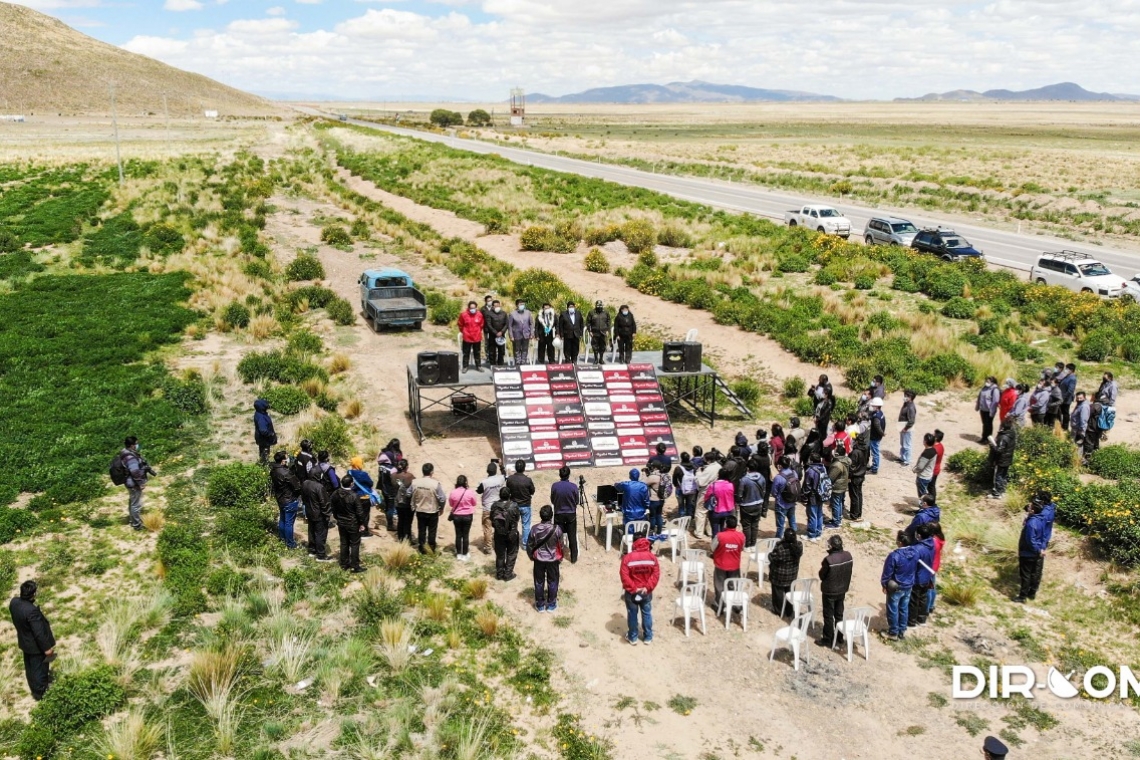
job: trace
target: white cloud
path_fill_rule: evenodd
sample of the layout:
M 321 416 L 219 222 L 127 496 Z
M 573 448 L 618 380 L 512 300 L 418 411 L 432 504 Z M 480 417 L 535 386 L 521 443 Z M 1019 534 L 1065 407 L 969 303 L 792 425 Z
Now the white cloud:
M 165 0 L 163 7 L 165 10 L 175 12 L 196 11 L 203 9 L 203 4 L 197 0 Z
M 275 6 L 266 10 L 266 14 L 270 16 L 281 16 L 286 14 L 286 9 L 280 6 Z
M 280 17 L 236 21 L 219 30 L 199 30 L 177 44 L 152 45 L 153 38 L 135 38 L 127 47 L 214 77 L 241 88 L 265 92 L 325 93 L 331 96 L 383 99 L 412 96 L 504 100 L 511 86 L 555 94 L 608 85 L 695 79 L 772 88 L 803 90 L 856 98 L 888 98 L 961 88 L 1027 88 L 1070 79 L 1098 91 L 1136 90 L 1135 41 L 1140 34 L 1140 2 L 1096 0 L 819 0 L 808 9 L 793 0 L 478 0 L 419 0 L 394 7 L 371 8 L 325 29 L 312 30 Z M 443 16 L 427 12 L 426 2 L 450 7 Z M 477 6 L 481 15 L 471 16 L 464 6 Z

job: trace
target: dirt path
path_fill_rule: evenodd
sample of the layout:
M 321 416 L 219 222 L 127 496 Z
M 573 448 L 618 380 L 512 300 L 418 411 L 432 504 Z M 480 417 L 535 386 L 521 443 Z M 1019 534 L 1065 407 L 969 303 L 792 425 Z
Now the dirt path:
M 519 561 L 519 579 L 510 584 L 493 583 L 491 597 L 553 653 L 570 680 L 562 688 L 591 731 L 604 733 L 617 743 L 616 757 L 644 756 L 666 758 L 790 756 L 805 758 L 952 758 L 980 744 L 955 723 L 956 709 L 978 713 L 996 733 L 1006 709 L 988 701 L 931 708 L 928 693 L 950 696 L 947 680 L 935 671 L 920 668 L 915 658 L 873 639 L 869 662 L 857 654 L 854 662 L 811 645 L 811 663 L 794 672 L 786 650 L 769 664 L 772 633 L 781 624 L 768 607 L 768 587 L 756 589 L 747 633 L 735 619 L 729 630 L 707 610 L 707 634 L 688 637 L 672 623 L 675 569 L 665 554 L 654 609 L 657 634 L 652 647 L 631 647 L 624 642 L 624 612 L 617 575 L 618 551 L 607 552 L 591 535 L 577 565 L 564 564 L 560 610 L 554 614 L 534 613 L 526 557 Z M 365 404 L 364 421 L 377 429 L 363 456 L 368 462 L 388 436 L 400 437 L 413 466 L 432 460 L 446 487 L 461 473 L 478 481 L 488 460 L 497 454 L 497 435 L 491 426 L 464 426 L 416 445 L 408 431 L 404 366 L 420 351 L 454 346 L 453 328 L 426 327 L 424 332 L 374 334 L 360 318 L 354 326 L 339 328 L 319 322 L 327 344 L 352 356 L 349 384 Z M 706 313 L 675 307 L 633 291 L 612 277 L 583 271 L 579 256 L 561 257 L 553 268 L 550 254 L 519 253 L 513 236 L 480 236 L 480 226 L 383 192 L 361 179 L 345 177 L 351 187 L 448 236 L 457 235 L 516 265 L 549 267 L 585 295 L 629 303 L 638 315 L 678 335 L 696 325 L 706 346 L 727 365 L 743 367 L 758 357 L 774 378 L 815 376 L 820 369 L 791 359 L 771 341 L 713 323 Z M 356 304 L 356 279 L 363 266 L 399 265 L 423 283 L 451 289 L 462 287 L 447 271 L 385 245 L 358 248 L 348 253 L 320 245 L 314 214 L 339 211 L 326 203 L 280 198 L 267 230 L 280 252 L 317 245 L 330 287 Z M 1042 759 L 1094 755 L 1095 735 L 1120 731 L 1114 716 L 1059 715 L 1065 727 L 1039 737 L 1031 730 L 1021 731 L 1027 750 Z M 867 480 L 865 512 L 872 525 L 892 531 L 907 524 L 913 505 L 913 474 L 888 459 L 877 476 Z M 847 605 L 875 607 L 877 628 L 881 625 L 883 604 L 877 576 L 888 547 L 884 532 L 848 530 L 843 532 L 856 558 L 856 577 Z M 919 411 L 921 429 L 943 428 L 950 452 L 973 445 L 977 424 L 971 401 L 956 392 L 924 399 Z M 962 663 L 975 656 L 960 639 L 995 641 L 1004 637 L 982 620 L 956 629 L 925 628 L 911 634 L 951 646 Z M 677 425 L 678 444 L 728 447 L 734 429 Z M 821 545 L 807 543 L 799 576 L 813 577 L 824 553 Z M 590 487 L 624 478 L 618 469 L 585 471 Z M 679 715 L 664 705 L 677 694 L 697 700 L 691 715 Z M 474 551 L 473 575 L 491 574 L 493 559 Z M 534 477 L 540 494 L 547 494 L 553 475 L 541 472 Z M 366 556 L 390 544 L 389 535 L 364 544 Z M 450 553 L 451 530 L 444 524 L 439 542 Z M 639 706 L 618 710 L 613 706 L 624 697 L 633 697 Z M 774 535 L 771 517 L 761 526 L 764 537 Z M 842 725 L 842 741 L 822 727 Z M 1032 613 L 1020 608 L 1009 612 L 1032 622 Z M 898 398 L 888 401 L 889 420 L 897 413 Z M 1117 427 L 1123 437 L 1135 431 L 1135 424 Z M 967 553 L 947 561 L 969 561 Z M 1097 563 L 1084 563 L 1090 575 Z

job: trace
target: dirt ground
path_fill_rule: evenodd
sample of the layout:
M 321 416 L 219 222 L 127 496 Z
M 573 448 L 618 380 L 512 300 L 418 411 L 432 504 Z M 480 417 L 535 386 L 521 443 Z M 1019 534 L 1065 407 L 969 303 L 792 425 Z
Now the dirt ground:
M 774 632 L 781 624 L 769 608 L 769 588 L 755 589 L 746 633 L 736 617 L 727 630 L 708 608 L 706 631 L 686 637 L 679 622 L 673 623 L 676 567 L 662 554 L 662 581 L 654 596 L 655 638 L 652 647 L 630 647 L 624 640 L 625 619 L 618 577 L 619 551 L 606 551 L 591 532 L 577 564 L 564 563 L 559 612 L 545 615 L 533 612 L 529 561 L 520 558 L 517 581 L 493 584 L 491 596 L 557 657 L 567 677 L 559 687 L 570 696 L 570 708 L 583 714 L 588 730 L 609 736 L 616 744 L 616 757 L 698 758 L 775 756 L 809 758 L 952 758 L 977 755 L 982 736 L 972 737 L 954 721 L 963 709 L 979 714 L 996 733 L 1006 708 L 986 701 L 935 708 L 928 694 L 950 697 L 949 683 L 938 671 L 922 669 L 914 658 L 872 637 L 869 661 L 858 650 L 854 659 L 810 645 L 811 661 L 794 671 L 787 649 L 768 662 Z M 583 295 L 626 304 L 657 332 L 680 337 L 692 326 L 725 371 L 752 372 L 776 384 L 788 376 L 816 377 L 820 370 L 791 358 L 772 341 L 713 323 L 706 313 L 677 307 L 633 291 L 616 277 L 585 272 L 580 253 L 552 259 L 551 254 L 520 252 L 514 236 L 480 236 L 480 226 L 380 191 L 368 182 L 343 175 L 352 188 L 450 236 L 461 236 L 518 267 L 535 266 L 552 269 Z M 419 351 L 455 345 L 454 329 L 425 326 L 425 331 L 373 334 L 362 318 L 326 337 L 352 356 L 351 382 L 365 406 L 363 421 L 375 427 L 374 443 L 398 436 L 414 468 L 430 460 L 447 488 L 460 473 L 476 481 L 498 449 L 494 426 L 464 425 L 416 444 L 407 415 L 405 367 Z M 297 249 L 317 245 L 329 286 L 354 303 L 358 302 L 357 276 L 364 266 L 399 265 L 423 283 L 451 290 L 462 287 L 450 274 L 409 255 L 388 253 L 383 245 L 360 246 L 350 253 L 320 245 L 313 214 L 336 214 L 337 208 L 309 200 L 278 198 L 267 231 L 284 259 Z M 847 605 L 875 607 L 874 629 L 882 628 L 884 605 L 878 577 L 890 533 L 906 525 L 915 506 L 913 474 L 888 455 L 879 475 L 867 478 L 865 514 L 872 529 L 844 528 L 843 534 L 856 559 L 855 579 Z M 1026 728 L 1018 756 L 1077 758 L 1111 755 L 1116 743 L 1136 734 L 1133 710 L 1085 710 L 1055 701 L 1042 706 L 1061 719 L 1062 726 L 1042 735 Z M 944 429 L 949 453 L 976 444 L 979 425 L 968 393 L 948 392 L 920 400 L 919 430 Z M 1091 577 L 1088 593 L 1095 593 L 1097 563 L 1084 560 L 1069 536 L 1060 537 L 1060 559 L 1046 568 L 1047 584 Z M 981 623 L 962 630 L 932 626 L 910 633 L 949 645 L 965 664 L 973 652 L 962 640 L 996 640 L 1002 636 Z M 729 446 L 737 428 L 674 422 L 679 445 Z M 1140 406 L 1134 394 L 1123 395 L 1115 441 L 1136 441 Z M 814 577 L 824 552 L 822 544 L 806 543 L 799 576 Z M 624 478 L 623 470 L 584 470 L 590 488 Z M 664 706 L 675 694 L 694 698 L 697 705 L 685 716 Z M 494 559 L 473 549 L 472 573 L 492 575 Z M 365 556 L 382 550 L 392 539 L 386 534 L 364 544 Z M 1019 607 L 1007 611 L 1032 626 L 1037 610 Z M 970 552 L 947 548 L 946 562 L 970 562 Z M 282 440 L 292 440 L 298 420 L 279 421 Z M 536 474 L 539 495 L 548 493 L 553 473 Z M 452 554 L 450 525 L 443 522 L 439 544 Z M 614 706 L 622 697 L 634 697 L 638 706 L 619 710 Z M 901 399 L 888 398 L 888 420 L 893 421 Z M 761 536 L 775 535 L 772 516 L 763 522 Z M 369 462 L 376 448 L 361 452 Z

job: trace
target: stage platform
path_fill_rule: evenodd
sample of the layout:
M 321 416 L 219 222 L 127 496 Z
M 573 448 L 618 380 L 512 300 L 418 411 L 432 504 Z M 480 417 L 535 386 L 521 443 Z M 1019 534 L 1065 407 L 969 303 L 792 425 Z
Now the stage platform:
M 480 371 L 461 372 L 457 383 L 425 385 L 418 382 L 416 363 L 408 363 L 407 368 L 409 415 L 419 442 L 425 440 L 425 412 L 434 423 L 427 432 L 440 434 L 466 422 L 481 422 L 497 428 L 496 406 L 492 371 L 486 367 Z M 715 426 L 718 396 L 722 395 L 748 418 L 752 413 L 739 401 L 713 368 L 702 362 L 699 372 L 667 372 L 662 369 L 662 351 L 635 351 L 631 363 L 653 364 L 670 413 L 691 414 Z M 472 395 L 476 401 L 474 410 L 452 408 L 453 399 Z M 578 367 L 596 366 L 579 358 Z

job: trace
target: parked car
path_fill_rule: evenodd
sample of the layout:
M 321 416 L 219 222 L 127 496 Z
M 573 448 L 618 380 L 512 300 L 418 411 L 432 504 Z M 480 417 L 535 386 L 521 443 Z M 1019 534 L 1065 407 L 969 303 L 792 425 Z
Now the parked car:
M 918 251 L 935 255 L 947 261 L 956 261 L 966 258 L 984 258 L 984 254 L 979 250 L 975 248 L 962 236 L 951 230 L 939 228 L 923 230 L 917 233 L 911 243 L 911 247 Z
M 911 222 L 901 218 L 885 216 L 883 217 L 872 217 L 868 222 L 864 231 L 864 240 L 867 245 L 890 244 L 909 247 L 920 230 Z
M 1128 292 L 1128 286 L 1122 277 L 1115 275 L 1106 265 L 1087 254 L 1066 250 L 1042 253 L 1030 272 L 1030 280 L 1038 284 L 1054 285 L 1066 288 L 1074 292 L 1091 292 L 1107 298 L 1116 298 Z
M 387 268 L 376 270 L 365 270 L 359 278 L 362 311 L 378 333 L 384 327 L 410 326 L 416 329 L 422 329 L 422 323 L 427 317 L 426 299 L 422 293 L 416 289 L 410 275 L 398 269 Z
M 827 234 L 835 235 L 847 239 L 850 235 L 852 226 L 850 221 L 837 210 L 830 206 L 809 204 L 804 206 L 800 209 L 787 211 L 785 215 L 785 223 L 790 227 L 803 226 Z
M 1140 274 L 1136 274 L 1133 278 L 1125 282 L 1126 290 L 1126 294 L 1132 296 L 1136 301 L 1140 302 Z

